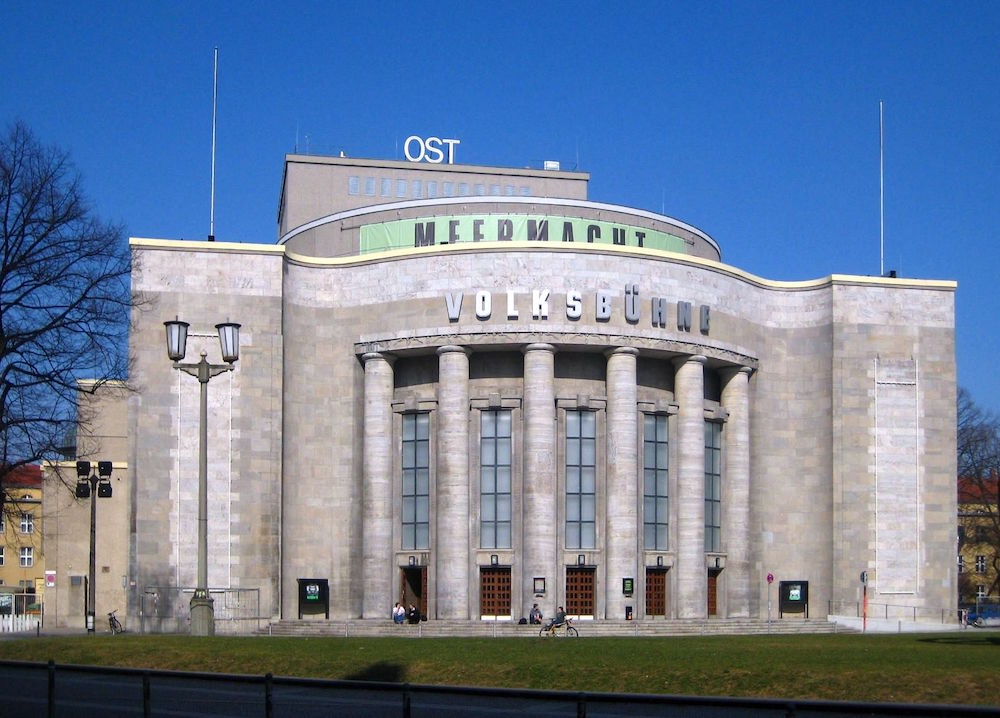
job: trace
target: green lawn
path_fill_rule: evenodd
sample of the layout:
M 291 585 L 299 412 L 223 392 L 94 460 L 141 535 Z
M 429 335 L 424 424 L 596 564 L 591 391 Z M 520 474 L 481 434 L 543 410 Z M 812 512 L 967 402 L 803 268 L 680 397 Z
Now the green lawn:
M 839 634 L 829 635 L 648 638 L 512 639 L 214 637 L 107 635 L 0 640 L 0 658 L 69 664 L 106 665 L 229 673 L 372 680 L 426 684 L 540 688 L 605 692 L 651 693 L 954 704 L 1000 705 L 1000 631 L 970 629 L 960 633 L 924 634 Z

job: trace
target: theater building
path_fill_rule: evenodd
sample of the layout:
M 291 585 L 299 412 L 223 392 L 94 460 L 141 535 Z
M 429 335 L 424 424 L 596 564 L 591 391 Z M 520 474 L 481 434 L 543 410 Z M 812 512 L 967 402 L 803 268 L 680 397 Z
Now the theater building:
M 867 599 L 938 617 L 956 606 L 954 281 L 841 275 L 773 282 L 724 263 L 720 243 L 692 225 L 649 211 L 590 200 L 585 172 L 472 166 L 455 163 L 456 143 L 409 138 L 404 161 L 289 155 L 284 164 L 276 242 L 266 244 L 132 239 L 134 289 L 146 302 L 135 310 L 131 344 L 138 395 L 131 400 L 129 464 L 134 482 L 129 576 L 136 595 L 146 586 L 195 586 L 199 383 L 172 368 L 165 351 L 163 322 L 177 317 L 190 324 L 188 356 L 221 361 L 214 325 L 228 320 L 241 323 L 239 362 L 209 383 L 208 577 L 211 588 L 255 589 L 264 616 L 298 619 L 304 583 L 328 586 L 330 619 L 386 619 L 395 601 L 417 604 L 429 619 L 519 619 L 536 601 L 550 615 L 559 604 L 580 618 L 654 620 L 768 617 L 769 604 L 816 617 L 856 609 L 867 577 Z M 303 620 L 326 620 L 325 612 L 304 611 Z

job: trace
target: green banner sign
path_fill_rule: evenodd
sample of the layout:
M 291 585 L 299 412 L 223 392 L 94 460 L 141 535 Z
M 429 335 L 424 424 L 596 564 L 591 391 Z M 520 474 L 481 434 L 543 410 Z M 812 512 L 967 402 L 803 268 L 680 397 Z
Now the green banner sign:
M 686 243 L 678 236 L 646 228 L 604 221 L 557 216 L 499 215 L 462 215 L 399 220 L 362 226 L 360 230 L 360 254 L 428 246 L 482 242 L 525 241 L 596 244 L 646 248 L 673 252 L 686 253 Z

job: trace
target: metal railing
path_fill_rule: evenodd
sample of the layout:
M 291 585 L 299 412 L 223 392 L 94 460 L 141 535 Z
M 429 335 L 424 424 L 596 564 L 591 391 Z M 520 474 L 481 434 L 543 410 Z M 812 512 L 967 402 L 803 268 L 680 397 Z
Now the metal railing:
M 95 715 L 141 715 L 203 716 L 287 715 L 396 716 L 403 718 L 434 715 L 473 716 L 488 712 L 491 716 L 570 715 L 585 718 L 589 713 L 603 717 L 647 715 L 670 716 L 751 716 L 767 718 L 794 718 L 842 716 L 997 716 L 997 709 L 987 707 L 754 698 L 705 697 L 415 685 L 392 681 L 391 666 L 385 666 L 369 680 L 336 680 L 149 670 L 125 668 L 75 666 L 0 660 L 0 683 L 19 688 L 4 698 L 5 716 L 78 715 L 80 711 Z
M 190 617 L 190 602 L 195 587 L 180 587 L 146 586 L 140 598 L 139 615 L 139 633 L 182 633 L 189 631 Z M 259 615 L 260 599 L 260 589 L 227 588 L 223 589 L 210 588 L 209 593 L 214 602 L 215 632 L 221 635 L 245 635 L 257 632 L 268 619 Z
M 867 618 L 874 620 L 886 620 L 916 622 L 929 622 L 945 624 L 954 624 L 960 622 L 961 616 L 959 611 L 946 608 L 920 607 L 882 603 L 868 602 L 867 607 Z M 861 601 L 828 601 L 828 611 L 829 615 L 850 616 L 861 619 L 865 614 L 864 605 Z

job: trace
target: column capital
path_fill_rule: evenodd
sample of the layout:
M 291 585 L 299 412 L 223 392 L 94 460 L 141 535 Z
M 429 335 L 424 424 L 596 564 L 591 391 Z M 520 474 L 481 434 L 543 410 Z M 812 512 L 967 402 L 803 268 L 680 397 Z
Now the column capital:
M 436 352 L 438 356 L 448 353 L 462 353 L 468 356 L 471 352 L 465 347 L 458 345 L 444 345 L 437 348 Z
M 523 350 L 524 354 L 531 351 L 543 351 L 555 354 L 557 349 L 554 345 L 546 343 L 532 343 L 525 346 Z
M 697 363 L 703 366 L 707 365 L 707 357 L 703 355 L 689 355 L 675 358 L 673 361 L 675 368 L 679 368 L 684 365 L 690 363 Z
M 726 380 L 728 380 L 738 375 L 743 375 L 748 379 L 752 376 L 755 371 L 752 367 L 746 366 L 732 365 L 721 368 L 720 372 Z
M 607 349 L 604 353 L 607 358 L 609 358 L 615 355 L 625 355 L 638 357 L 639 351 L 637 348 L 629 346 L 624 346 Z
M 370 361 L 378 359 L 381 359 L 392 365 L 396 359 L 395 355 L 382 352 L 367 352 L 361 355 L 362 364 L 366 364 Z

